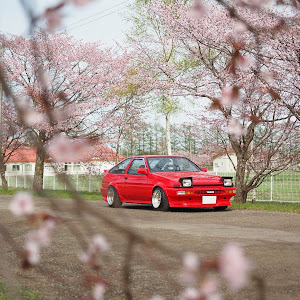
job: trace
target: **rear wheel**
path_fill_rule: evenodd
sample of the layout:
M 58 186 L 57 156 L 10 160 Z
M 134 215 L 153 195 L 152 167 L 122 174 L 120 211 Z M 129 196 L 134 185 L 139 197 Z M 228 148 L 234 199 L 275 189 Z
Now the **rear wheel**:
M 218 211 L 222 211 L 226 210 L 228 206 L 220 206 L 218 207 L 214 207 L 214 210 Z
M 152 199 L 152 205 L 155 210 L 166 211 L 169 209 L 169 202 L 165 193 L 162 188 L 158 187 L 157 187 L 153 190 Z
M 121 207 L 122 204 L 119 198 L 118 192 L 116 190 L 113 186 L 109 186 L 107 194 L 107 202 L 110 207 L 117 208 Z

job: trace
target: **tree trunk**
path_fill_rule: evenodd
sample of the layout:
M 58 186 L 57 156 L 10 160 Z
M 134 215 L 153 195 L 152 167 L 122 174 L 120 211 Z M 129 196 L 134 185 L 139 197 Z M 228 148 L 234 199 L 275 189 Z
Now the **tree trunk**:
M 170 128 L 170 113 L 169 111 L 166 115 L 166 139 L 167 149 L 167 153 L 168 155 L 172 155 L 171 149 L 171 145 Z
M 238 157 L 237 159 L 236 178 L 236 194 L 234 198 L 235 200 L 235 202 L 242 203 L 246 203 L 247 198 L 248 190 L 245 189 L 245 183 L 244 185 L 246 166 L 246 161 L 241 158 Z
M 38 140 L 39 138 L 37 149 L 35 167 L 35 171 L 33 183 L 33 188 L 36 190 L 42 190 L 43 188 L 43 182 L 44 168 L 45 152 L 44 148 L 45 138 L 45 133 L 41 132 L 39 135 Z
M 8 188 L 7 179 L 6 181 L 5 174 L 5 166 L 4 164 L 2 155 L 1 154 L 0 163 L 0 173 L 2 184 L 2 188 L 5 190 L 9 189 Z

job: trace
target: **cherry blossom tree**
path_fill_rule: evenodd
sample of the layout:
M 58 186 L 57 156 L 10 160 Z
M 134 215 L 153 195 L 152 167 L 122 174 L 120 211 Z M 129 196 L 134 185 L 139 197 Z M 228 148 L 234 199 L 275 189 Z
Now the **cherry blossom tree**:
M 44 145 L 56 134 L 62 132 L 73 137 L 81 135 L 90 136 L 97 136 L 101 130 L 101 126 L 96 126 L 94 119 L 102 122 L 100 109 L 111 106 L 114 101 L 113 97 L 108 98 L 109 86 L 120 82 L 122 63 L 120 59 L 115 59 L 115 56 L 110 49 L 101 50 L 97 43 L 84 43 L 77 41 L 63 33 L 46 36 L 41 29 L 34 37 L 29 39 L 18 36 L 3 37 L 6 45 L 3 62 L 8 82 L 20 100 L 17 103 L 19 109 L 22 113 L 22 120 L 30 130 L 33 144 L 37 146 L 37 155 L 35 171 L 34 184 L 37 188 L 42 188 L 43 168 L 45 157 Z
M 180 52 L 181 61 L 188 61 L 184 66 L 184 73 L 179 75 L 177 66 L 163 70 L 179 95 L 187 92 L 196 97 L 205 97 L 211 100 L 211 110 L 217 109 L 222 123 L 228 125 L 228 135 L 231 146 L 236 153 L 238 161 L 237 170 L 237 193 L 236 200 L 242 202 L 246 201 L 246 194 L 244 186 L 244 181 L 246 177 L 246 164 L 254 154 L 252 150 L 254 137 L 265 126 L 265 139 L 271 136 L 277 126 L 288 126 L 284 133 L 291 133 L 298 128 L 298 123 L 293 120 L 291 106 L 285 105 L 299 98 L 297 86 L 299 85 L 299 76 L 290 70 L 297 69 L 297 64 L 292 66 L 292 60 L 288 64 L 288 70 L 280 67 L 288 58 L 284 55 L 278 55 L 283 49 L 272 36 L 272 32 L 278 23 L 278 19 L 263 9 L 253 11 L 247 7 L 234 10 L 237 18 L 233 18 L 227 8 L 213 3 L 203 3 L 202 18 L 196 18 L 191 7 L 175 3 L 167 4 L 155 1 L 149 8 L 164 26 L 169 38 L 177 43 L 177 56 Z M 277 78 L 286 78 L 284 89 L 280 90 L 284 86 L 278 81 L 267 82 L 266 76 L 268 72 L 278 74 Z M 284 39 L 284 35 L 295 31 L 294 23 L 286 30 L 276 31 L 277 36 Z M 161 68 L 154 63 L 148 68 L 159 72 Z M 287 141 L 289 136 L 285 135 L 277 145 Z M 293 98 L 289 92 L 288 85 L 293 86 Z M 286 166 L 293 160 L 290 156 L 285 165 Z M 298 15 L 296 11 L 296 16 L 289 20 L 296 21 Z M 264 170 L 269 169 L 265 165 Z M 253 182 L 257 179 L 253 177 Z

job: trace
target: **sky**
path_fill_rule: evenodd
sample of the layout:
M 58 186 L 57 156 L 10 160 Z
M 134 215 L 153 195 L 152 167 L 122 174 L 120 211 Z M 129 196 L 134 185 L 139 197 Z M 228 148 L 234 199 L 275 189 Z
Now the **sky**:
M 67 31 L 68 33 L 76 38 L 89 42 L 101 41 L 106 44 L 111 45 L 115 41 L 121 42 L 125 36 L 124 31 L 130 27 L 123 18 L 122 15 L 129 11 L 128 5 L 134 3 L 134 0 L 92 0 L 88 5 L 77 7 L 79 6 L 69 5 L 64 9 L 63 14 L 64 16 L 61 28 L 62 31 Z M 28 21 L 20 3 L 20 0 L 0 0 L 0 32 L 28 36 Z M 58 0 L 26 0 L 33 5 L 38 14 L 42 12 L 45 8 L 58 3 Z

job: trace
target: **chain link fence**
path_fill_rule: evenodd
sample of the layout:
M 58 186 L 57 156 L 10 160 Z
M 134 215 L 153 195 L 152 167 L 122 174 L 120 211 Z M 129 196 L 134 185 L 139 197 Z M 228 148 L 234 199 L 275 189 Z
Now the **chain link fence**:
M 267 176 L 261 185 L 257 188 L 249 192 L 248 195 L 247 200 L 251 202 L 254 198 L 257 201 L 267 201 L 290 202 L 300 202 L 300 172 L 287 171 L 276 175 L 271 174 Z M 236 175 L 235 173 L 210 172 L 211 174 L 215 174 L 221 176 L 229 176 L 233 177 L 234 183 Z
M 100 190 L 103 175 L 95 175 L 77 174 L 72 175 L 68 175 L 68 177 L 71 182 L 76 189 L 78 191 L 99 192 Z M 19 188 L 30 189 L 32 188 L 33 180 L 33 175 L 18 175 L 14 176 L 5 176 L 9 187 Z M 47 190 L 67 190 L 67 187 L 63 180 L 60 176 L 55 174 L 56 175 L 45 175 L 43 182 L 43 188 Z

